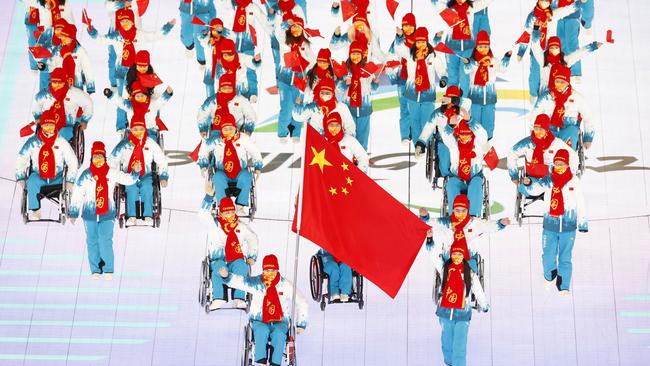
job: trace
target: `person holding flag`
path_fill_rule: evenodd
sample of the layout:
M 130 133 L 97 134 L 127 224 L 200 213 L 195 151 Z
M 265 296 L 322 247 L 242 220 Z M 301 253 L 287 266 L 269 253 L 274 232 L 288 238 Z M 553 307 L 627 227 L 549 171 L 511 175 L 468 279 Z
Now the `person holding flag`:
M 133 184 L 125 186 L 126 198 L 126 227 L 136 225 L 136 201 L 142 201 L 144 221 L 148 226 L 153 224 L 153 187 L 152 164 L 155 162 L 159 174 L 161 187 L 166 187 L 168 180 L 168 162 L 160 147 L 152 138 L 148 137 L 144 115 L 140 114 L 134 114 L 131 120 L 128 138 L 122 140 L 113 150 L 109 159 L 109 166 L 114 169 L 119 169 L 126 173 L 138 172 L 138 180 Z
M 219 273 L 223 278 L 223 282 L 230 287 L 250 293 L 252 297 L 249 314 L 249 318 L 251 322 L 255 346 L 254 358 L 256 363 L 264 365 L 270 364 L 276 366 L 281 366 L 286 342 L 291 327 L 295 327 L 296 335 L 301 335 L 308 325 L 308 305 L 304 297 L 289 280 L 280 274 L 278 261 L 275 255 L 271 254 L 264 257 L 262 264 L 262 274 L 254 277 L 243 276 L 229 272 L 225 266 L 219 269 Z M 270 340 L 272 352 L 268 361 L 267 356 L 267 345 Z M 292 303 L 295 303 L 295 314 L 291 314 Z
M 281 63 L 277 75 L 280 98 L 280 109 L 278 117 L 278 136 L 281 142 L 285 143 L 288 136 L 293 138 L 294 142 L 299 141 L 302 124 L 292 119 L 292 113 L 297 104 L 301 103 L 300 91 L 296 86 L 296 80 L 304 80 L 307 71 L 312 67 L 315 62 L 315 58 L 311 49 L 311 45 L 304 31 L 305 24 L 302 18 L 295 16 L 282 23 L 281 27 L 276 27 L 275 34 L 280 46 Z
M 487 312 L 490 308 L 485 294 L 476 273 L 472 271 L 468 262 L 469 254 L 467 250 L 460 245 L 453 245 L 450 250 L 451 256 L 445 263 L 442 269 L 442 294 L 436 311 L 442 330 L 441 337 L 442 351 L 445 364 L 449 366 L 466 366 L 467 337 L 472 316 L 472 310 L 470 300 L 473 293 L 475 297 L 481 312 Z
M 370 120 L 373 110 L 371 96 L 372 91 L 377 89 L 379 80 L 375 74 L 369 71 L 370 67 L 367 56 L 368 51 L 365 44 L 359 41 L 355 41 L 350 44 L 348 61 L 346 61 L 347 73 L 339 82 L 339 87 L 342 91 L 343 101 L 347 106 L 351 113 L 355 126 L 355 136 L 363 148 L 367 151 L 370 131 Z
M 512 148 L 507 157 L 507 165 L 509 174 L 512 181 L 517 187 L 518 191 L 523 194 L 526 191 L 535 196 L 541 194 L 543 190 L 538 181 L 552 173 L 553 160 L 555 153 L 562 149 L 569 151 L 569 164 L 572 171 L 577 171 L 579 162 L 577 153 L 572 149 L 561 139 L 555 137 L 550 130 L 550 119 L 548 115 L 544 114 L 539 114 L 536 118 L 533 129 L 530 136 L 526 137 L 515 144 Z M 524 169 L 528 188 L 522 187 L 525 183 L 520 181 L 519 168 L 516 161 L 520 158 L 525 158 Z
M 205 30 L 205 25 L 217 16 L 216 9 L 214 4 L 214 0 L 181 0 L 179 5 L 181 25 L 180 38 L 188 53 L 188 57 L 191 56 L 191 51 L 195 49 L 195 54 L 197 62 L 202 66 L 206 66 L 206 60 L 204 47 L 198 39 Z M 202 24 L 198 24 L 194 19 L 198 19 Z
M 29 138 L 21 148 L 16 162 L 15 179 L 22 188 L 27 190 L 27 207 L 29 211 L 29 220 L 40 221 L 40 203 L 39 194 L 42 187 L 50 185 L 60 185 L 65 183 L 69 190 L 73 187 L 78 167 L 78 160 L 67 140 L 59 135 L 57 127 L 58 114 L 51 110 L 47 110 L 42 113 L 39 120 L 40 128 L 37 133 Z M 65 166 L 67 169 L 66 182 L 63 182 L 63 174 Z
M 134 22 L 136 29 L 141 28 L 141 22 L 140 11 L 137 0 L 105 0 L 105 4 L 108 14 L 109 24 L 108 33 L 114 32 L 120 26 L 116 16 L 117 11 L 124 8 L 130 8 L 133 12 L 134 18 Z M 113 45 L 109 43 L 108 48 L 108 76 L 111 87 L 116 88 L 118 84 L 115 76 L 117 63 L 116 64 L 117 54 Z M 84 9 L 82 13 L 82 22 L 85 24 L 89 24 L 91 20 L 88 19 L 86 10 Z
M 210 260 L 210 267 L 212 271 L 212 302 L 209 307 L 210 310 L 216 310 L 220 308 L 226 303 L 222 277 L 218 274 L 220 268 L 225 267 L 230 272 L 243 277 L 248 276 L 250 267 L 256 263 L 258 251 L 258 237 L 247 224 L 241 221 L 235 212 L 235 206 L 231 198 L 225 197 L 220 200 L 218 208 L 218 217 L 215 222 L 211 212 L 214 200 L 215 188 L 209 180 L 206 184 L 206 194 L 199 210 L 199 219 L 209 227 L 209 245 L 208 249 Z M 233 304 L 235 308 L 246 309 L 245 294 L 242 290 L 236 290 L 233 296 Z
M 142 50 L 137 52 L 136 57 L 135 64 L 130 67 L 127 73 L 126 84 L 126 90 L 130 95 L 132 92 L 132 86 L 134 82 L 139 81 L 140 85 L 152 91 L 152 99 L 160 98 L 166 89 L 163 85 L 162 81 L 155 72 L 151 60 L 151 56 L 148 50 Z
M 372 61 L 381 64 L 386 60 L 386 56 L 381 47 L 379 41 L 379 37 L 372 32 L 369 21 L 366 14 L 357 13 L 353 18 L 352 23 L 346 33 L 342 34 L 341 33 L 340 25 L 336 28 L 330 42 L 330 50 L 337 50 L 351 47 L 352 43 L 356 42 L 363 45 L 366 51 L 365 56 L 368 62 Z
M 575 241 L 576 231 L 588 233 L 588 223 L 584 198 L 580 181 L 578 177 L 574 176 L 569 164 L 569 152 L 566 148 L 557 151 L 554 157 L 552 173 L 538 181 L 545 188 L 544 197 L 546 204 L 543 221 L 542 248 L 543 252 L 542 257 L 545 285 L 549 289 L 554 282 L 561 295 L 569 295 L 572 273 L 572 252 Z M 527 193 L 530 192 L 525 185 Z
M 271 24 L 271 28 L 269 32 L 272 53 L 275 66 L 276 80 L 277 80 L 281 62 L 280 45 L 276 36 L 275 32 L 283 27 L 283 23 L 294 17 L 298 17 L 304 20 L 306 19 L 306 0 L 298 0 L 298 3 L 294 0 L 266 0 L 266 7 L 269 21 Z
M 407 146 L 415 137 L 411 135 L 410 124 L 410 118 L 408 108 L 408 101 L 403 96 L 405 92 L 405 87 L 408 77 L 407 58 L 398 57 L 397 51 L 399 47 L 403 46 L 410 50 L 415 42 L 415 31 L 417 27 L 415 16 L 413 13 L 408 13 L 403 16 L 401 28 L 397 28 L 394 40 L 390 47 L 389 52 L 392 58 L 399 58 L 400 66 L 395 68 L 388 74 L 390 79 L 393 84 L 397 85 L 398 93 L 398 97 L 400 105 L 400 116 L 399 123 L 401 142 Z
M 317 54 L 316 63 L 306 74 L 306 82 L 305 89 L 302 94 L 303 94 L 302 101 L 306 104 L 314 101 L 318 99 L 318 95 L 314 95 L 314 91 L 321 80 L 328 79 L 337 80 L 337 76 L 335 73 L 331 56 L 331 50 L 328 48 L 321 48 Z
M 116 205 L 113 198 L 113 192 L 116 184 L 129 185 L 135 184 L 139 180 L 140 161 L 136 162 L 133 170 L 129 175 L 117 169 L 110 168 L 106 160 L 106 151 L 104 143 L 98 140 L 92 144 L 90 166 L 80 174 L 76 181 L 70 202 L 69 215 L 72 223 L 81 216 L 86 232 L 86 239 L 89 265 L 93 280 L 98 280 L 102 274 L 106 280 L 111 280 L 114 272 L 113 233 L 116 212 Z

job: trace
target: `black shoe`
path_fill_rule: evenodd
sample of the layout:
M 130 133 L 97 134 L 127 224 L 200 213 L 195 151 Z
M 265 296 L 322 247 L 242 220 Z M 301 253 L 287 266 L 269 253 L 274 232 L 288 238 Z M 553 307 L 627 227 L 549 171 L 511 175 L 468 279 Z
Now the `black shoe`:
M 262 359 L 255 361 L 257 364 L 267 365 L 268 362 L 266 358 L 263 358 L 265 359 Z
M 197 61 L 200 65 L 204 66 L 206 65 L 206 61 L 204 60 L 197 60 Z
M 294 137 L 293 135 L 293 131 L 294 131 L 296 127 L 292 124 L 289 124 L 287 128 L 289 131 L 289 136 Z
M 562 283 L 562 277 L 558 275 L 557 277 L 556 284 L 558 291 L 562 291 L 561 287 Z
M 186 46 L 186 49 L 190 51 L 194 49 L 195 46 L 193 42 L 190 46 Z
M 100 262 L 98 264 L 99 270 L 100 268 L 100 273 L 104 273 L 103 269 L 105 265 L 105 261 L 104 263 L 103 259 L 100 259 Z

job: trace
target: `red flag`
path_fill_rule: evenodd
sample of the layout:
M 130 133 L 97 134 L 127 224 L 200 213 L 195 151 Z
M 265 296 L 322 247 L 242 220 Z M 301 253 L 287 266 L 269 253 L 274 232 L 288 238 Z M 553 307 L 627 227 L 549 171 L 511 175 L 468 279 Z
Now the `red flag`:
M 35 123 L 36 122 L 32 121 L 20 129 L 20 137 L 26 137 L 31 135 L 34 134 L 33 125 L 34 127 Z
M 143 87 L 149 88 L 153 88 L 163 83 L 161 79 L 154 73 L 150 74 L 145 74 L 138 76 L 140 82 Z
M 30 47 L 29 49 L 33 56 L 37 59 L 44 59 L 52 57 L 52 53 L 47 49 L 41 46 L 37 46 L 33 47 Z
M 368 62 L 367 64 L 362 67 L 362 71 L 363 71 L 370 75 L 373 75 L 377 73 L 382 70 L 383 70 L 383 65 L 378 65 L 372 62 Z
M 530 41 L 530 34 L 526 31 L 524 31 L 515 43 L 517 44 L 521 43 L 528 44 Z
M 308 37 L 313 38 L 313 37 L 317 37 L 324 38 L 321 34 L 319 29 L 313 29 L 305 28 L 304 30 Z
M 340 78 L 344 76 L 349 72 L 345 63 L 340 63 L 337 61 L 332 59 L 332 65 L 334 73 L 337 78 Z
M 138 12 L 139 16 L 143 16 L 145 13 L 147 9 L 149 4 L 149 0 L 136 0 L 136 2 L 138 6 Z
M 457 13 L 449 8 L 445 8 L 444 10 L 440 12 L 440 15 L 443 20 L 451 27 L 452 27 L 460 22 L 461 22 L 461 18 L 459 17 Z
M 83 112 L 84 112 L 82 108 L 80 107 L 78 107 L 76 114 L 75 118 L 76 117 L 78 119 L 82 117 L 83 116 Z
M 397 67 L 401 65 L 401 62 L 397 60 L 393 60 L 391 61 L 387 61 L 384 66 L 386 68 L 392 68 Z
M 201 19 L 196 16 L 195 15 L 192 19 L 191 24 L 202 26 L 206 26 L 206 22 L 205 24 Z
M 187 155 L 195 162 L 199 161 L 198 160 L 198 155 L 202 142 L 201 140 L 194 150 L 190 153 Z
M 395 18 L 395 13 L 399 5 L 398 1 L 394 0 L 386 0 L 386 7 L 389 13 L 394 20 Z
M 257 47 L 257 38 L 256 31 L 252 24 L 249 24 L 249 30 L 251 34 L 252 39 L 255 47 L 256 45 Z
M 342 17 L 344 22 L 353 17 L 356 13 L 356 11 L 353 5 L 347 0 L 342 0 L 340 3 L 341 8 L 342 12 Z
M 498 165 L 499 161 L 499 158 L 494 147 L 491 147 L 491 148 L 486 154 L 484 157 L 484 160 L 486 164 L 489 168 L 490 170 L 494 170 Z
M 440 42 L 433 47 L 434 50 L 442 53 L 451 54 L 455 54 L 455 52 L 451 49 L 443 42 Z
M 613 34 L 612 30 L 607 30 L 606 37 L 606 41 L 609 43 L 613 44 L 616 41 L 613 38 Z
M 266 88 L 267 92 L 272 95 L 277 95 L 279 91 L 278 86 L 276 85 L 274 86 L 273 86 Z
M 44 31 L 45 30 L 44 26 L 38 26 L 34 32 L 33 33 L 34 37 L 37 39 L 39 39 L 41 35 Z
M 307 83 L 305 79 L 301 78 L 294 74 L 293 81 L 293 86 L 294 86 L 301 91 L 305 92 L 304 91 L 306 88 Z
M 407 208 L 388 193 L 341 154 L 340 150 L 333 144 L 328 143 L 312 126 L 308 125 L 306 135 L 304 158 L 303 195 L 300 219 L 299 235 L 307 238 L 359 272 L 393 298 L 396 296 L 425 239 L 429 227 Z M 293 222 L 293 231 L 298 232 L 296 212 Z
M 168 129 L 166 125 L 164 123 L 160 117 L 161 116 L 156 116 L 156 124 L 160 132 L 161 131 L 168 131 Z
M 284 59 L 285 66 L 290 68 L 297 67 L 304 72 L 309 65 L 309 61 L 302 58 L 298 51 L 289 51 L 283 55 Z
M 82 11 L 82 23 L 86 25 L 90 28 L 91 22 L 91 21 L 87 14 L 87 10 L 84 8 Z

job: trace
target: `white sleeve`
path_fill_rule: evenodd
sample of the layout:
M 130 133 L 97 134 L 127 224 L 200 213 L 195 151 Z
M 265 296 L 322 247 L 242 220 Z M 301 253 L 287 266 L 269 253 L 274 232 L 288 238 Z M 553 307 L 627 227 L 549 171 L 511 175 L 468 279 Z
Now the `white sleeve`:
M 308 311 L 309 307 L 307 302 L 305 298 L 300 291 L 296 287 L 296 298 L 295 296 L 296 304 L 296 318 L 294 322 L 295 325 L 304 329 L 306 328 L 308 319 Z
M 228 286 L 232 288 L 253 294 L 260 292 L 258 289 L 251 285 L 247 279 L 239 275 L 233 273 L 229 273 L 229 279 L 225 281 Z
M 81 212 L 82 208 L 85 197 L 85 190 L 83 189 L 82 174 L 76 180 L 75 186 L 72 192 L 70 200 L 70 212 Z
M 257 120 L 257 118 L 256 113 L 249 100 L 245 98 L 241 98 L 243 99 L 240 101 L 242 108 L 242 112 L 247 121 L 251 121 L 255 124 Z
M 247 226 L 248 231 L 248 235 L 246 236 L 245 240 L 248 250 L 247 257 L 250 258 L 257 260 L 259 242 L 257 234 L 249 227 L 251 226 Z
M 473 272 L 471 274 L 471 281 L 472 291 L 474 294 L 477 302 L 479 306 L 483 308 L 487 306 L 488 305 L 487 298 L 484 291 L 479 279 L 477 275 Z
M 60 147 L 62 150 L 64 162 L 68 168 L 67 175 L 67 181 L 71 183 L 75 181 L 78 169 L 78 160 L 72 148 L 69 143 L 62 138 L 61 140 Z
M 341 102 L 338 102 L 339 110 L 345 134 L 352 136 L 356 136 L 356 125 L 354 121 L 350 111 L 347 105 Z
M 154 140 L 150 139 L 151 144 L 150 145 L 153 155 L 153 160 L 157 163 L 158 171 L 159 175 L 163 176 L 168 174 L 168 162 L 166 157 L 158 144 Z
M 94 84 L 94 75 L 91 63 L 88 55 L 86 51 L 83 47 L 79 47 L 77 51 L 82 72 L 84 76 L 86 85 Z
M 351 148 L 353 155 L 356 159 L 358 163 L 358 168 L 365 173 L 367 173 L 369 165 L 369 160 L 368 153 L 365 151 L 356 138 L 349 137 L 348 142 L 348 147 Z

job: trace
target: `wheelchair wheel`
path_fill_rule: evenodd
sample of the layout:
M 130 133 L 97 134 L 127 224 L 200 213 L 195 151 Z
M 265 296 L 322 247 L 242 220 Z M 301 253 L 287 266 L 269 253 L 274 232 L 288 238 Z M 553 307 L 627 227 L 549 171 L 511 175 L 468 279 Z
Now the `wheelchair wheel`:
M 159 176 L 155 173 L 153 181 L 153 215 L 154 213 L 153 222 L 154 220 L 153 227 L 158 229 L 160 226 L 161 204 L 161 197 L 160 180 Z
M 322 266 L 320 261 L 317 255 L 313 255 L 310 262 L 310 285 L 311 293 L 313 300 L 317 302 L 321 300 L 322 294 L 322 284 L 323 280 L 322 275 Z M 321 305 L 322 309 L 325 307 Z
M 442 280 L 439 273 L 436 271 L 433 290 L 432 297 L 435 304 L 438 305 L 440 300 L 441 294 L 442 288 L 441 290 L 442 284 Z
M 163 152 L 163 153 L 165 152 L 164 147 L 164 138 L 162 133 L 159 129 L 157 133 L 158 144 Z
M 253 176 L 250 192 L 249 203 L 249 215 L 250 221 L 253 221 L 257 208 L 257 200 L 256 189 L 256 185 L 254 177 L 254 172 L 250 172 Z
M 252 329 L 250 323 L 245 326 L 244 331 L 244 350 L 242 358 L 242 366 L 252 366 L 252 350 L 253 346 Z
M 516 196 L 515 209 L 515 217 L 519 226 L 521 227 L 522 226 L 523 218 L 523 206 L 524 202 L 523 201 L 524 199 L 522 194 L 518 191 L 517 192 Z
M 445 178 L 443 184 L 442 194 L 443 198 L 442 199 L 442 203 L 440 211 L 441 213 L 441 217 L 445 217 L 449 216 L 448 207 L 447 187 L 448 178 Z
M 356 273 L 356 282 L 357 292 L 358 304 L 359 310 L 362 310 L 364 306 L 363 284 L 363 278 L 360 274 Z
M 585 154 L 584 147 L 583 134 L 581 131 L 579 134 L 579 138 L 577 148 L 577 152 L 579 160 L 577 175 L 579 177 L 581 177 L 584 171 L 585 167 Z
M 208 301 L 207 294 L 209 283 L 205 282 L 209 280 L 209 265 L 206 258 L 201 263 L 200 281 L 199 294 L 199 302 L 202 307 L 204 307 Z
M 428 181 L 433 182 L 435 178 L 435 157 L 434 144 L 433 142 L 434 138 L 433 136 L 427 144 L 426 163 L 425 174 Z M 435 187 L 435 183 L 433 186 Z
M 80 164 L 81 166 L 84 160 L 85 150 L 85 136 L 84 132 L 81 128 L 80 123 L 76 123 L 73 128 L 73 136 L 70 142 L 73 149 L 77 157 L 79 166 Z
M 491 211 L 489 195 L 489 183 L 488 179 L 484 176 L 483 193 L 483 219 L 488 220 L 490 217 Z
M 23 219 L 23 221 L 26 225 L 29 221 L 29 218 L 27 210 L 27 189 L 25 188 L 23 189 L 22 190 L 21 209 L 21 215 Z

